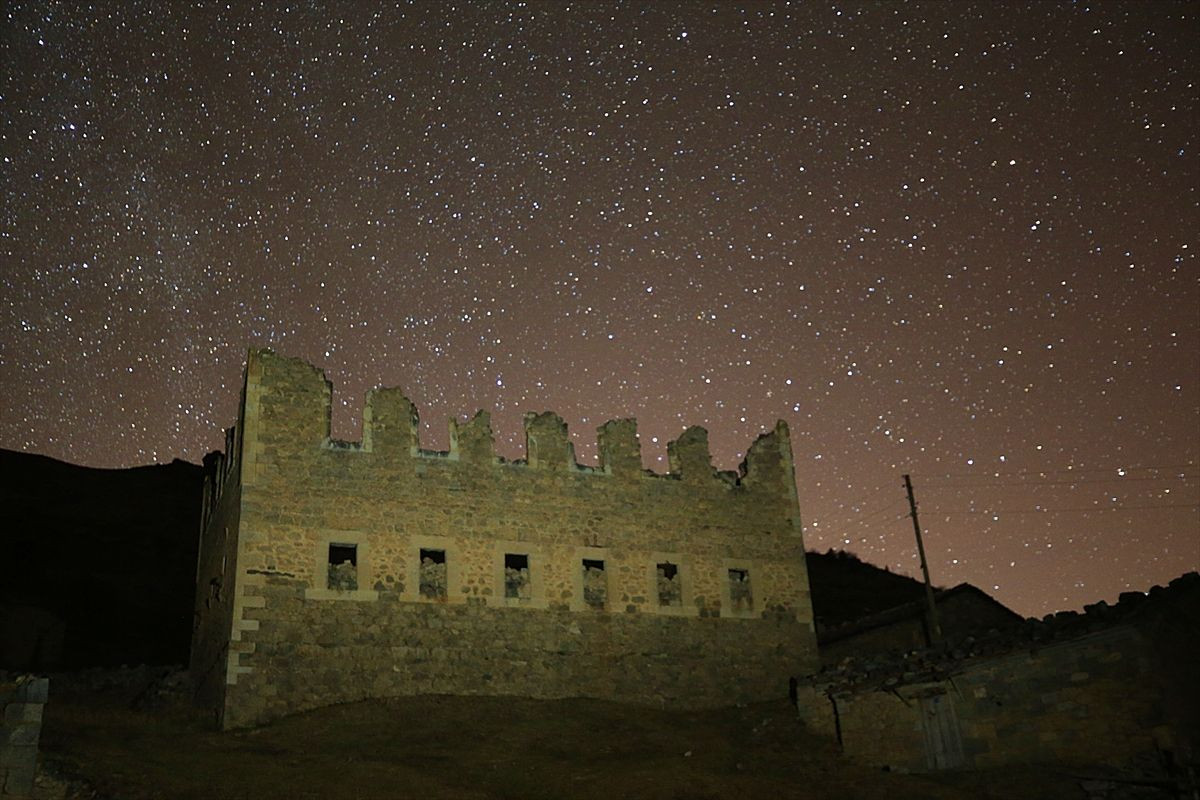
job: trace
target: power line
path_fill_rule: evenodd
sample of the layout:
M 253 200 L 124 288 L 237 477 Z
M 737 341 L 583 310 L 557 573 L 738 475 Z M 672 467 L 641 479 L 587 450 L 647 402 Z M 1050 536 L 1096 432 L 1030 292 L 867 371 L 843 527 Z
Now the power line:
M 1075 480 L 1027 481 L 981 481 L 945 484 L 933 488 L 941 490 L 975 487 L 1020 487 L 1066 485 L 1110 483 L 1143 482 L 1192 481 L 1200 480 L 1200 475 L 1181 475 L 1164 476 L 1122 476 L 1111 478 L 1082 478 Z
M 864 517 L 857 519 L 853 519 L 849 521 L 852 524 L 861 524 L 865 523 L 894 510 L 899 506 L 903 504 L 903 500 L 878 510 Z M 905 513 L 899 516 L 905 516 Z
M 891 511 L 900 506 L 904 505 L 904 501 L 898 501 L 893 503 L 859 518 L 853 518 L 842 521 L 836 520 L 833 522 L 822 522 L 821 524 L 831 529 L 842 528 L 849 526 L 860 526 L 874 520 L 878 517 Z M 900 516 L 907 516 L 903 514 Z
M 1132 466 L 1128 465 L 1119 465 L 1103 468 L 1079 469 L 1073 468 L 1054 470 L 1027 470 L 1002 472 L 998 471 L 990 471 L 985 474 L 973 473 L 954 473 L 930 474 L 912 473 L 913 477 L 920 477 L 923 481 L 962 478 L 1007 477 L 1030 475 L 1039 476 L 1064 475 L 1078 475 L 1129 472 L 1174 470 L 1196 468 L 1196 461 L 1179 464 L 1151 465 Z
M 995 516 L 1016 515 L 1029 515 L 1063 513 L 1106 513 L 1120 511 L 1186 509 L 1200 509 L 1200 504 L 1161 504 L 1159 505 L 1130 505 L 1110 507 L 1083 507 L 1075 508 L 1016 510 L 973 511 L 951 511 L 927 510 L 927 515 L 942 516 L 977 515 Z

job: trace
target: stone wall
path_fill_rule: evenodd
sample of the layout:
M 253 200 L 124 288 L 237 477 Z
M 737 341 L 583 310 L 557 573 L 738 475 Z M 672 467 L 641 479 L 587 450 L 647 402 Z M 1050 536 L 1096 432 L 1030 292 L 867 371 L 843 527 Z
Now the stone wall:
M 804 697 L 802 712 L 812 727 L 840 738 L 845 753 L 865 763 L 903 770 L 921 770 L 959 766 L 982 768 L 1024 763 L 1122 766 L 1143 755 L 1155 756 L 1159 750 L 1176 750 L 1181 744 L 1166 707 L 1167 690 L 1162 683 L 1153 645 L 1130 625 L 1119 626 L 1030 650 L 964 662 L 938 681 L 925 676 L 878 678 L 885 687 L 853 690 L 819 687 Z
M 0 797 L 31 797 L 33 793 L 44 704 L 47 700 L 49 679 L 27 676 L 10 683 L 0 683 L 0 709 L 3 715 L 0 724 Z
M 976 766 L 985 767 L 1015 762 L 1100 763 L 1121 764 L 1137 753 L 1150 753 L 1170 740 L 1164 724 L 1164 698 L 1149 644 L 1134 629 L 1123 626 L 1034 652 L 1018 653 L 980 663 L 955 678 L 961 717 L 964 749 Z
M 264 577 L 255 590 L 265 603 L 245 613 L 261 626 L 253 635 L 255 650 L 241 661 L 251 668 L 229 689 L 225 725 L 250 724 L 308 708 L 375 697 L 425 693 L 512 695 L 546 698 L 570 696 L 611 697 L 659 707 L 722 706 L 749 700 L 786 696 L 787 680 L 799 658 L 796 645 L 804 630 L 793 618 L 781 617 L 755 621 L 491 606 L 480 603 L 444 604 L 406 602 L 395 593 L 383 592 L 375 603 L 305 601 L 305 584 L 275 577 Z M 751 633 L 739 629 L 749 625 L 758 628 Z
M 205 707 L 217 710 L 223 700 L 225 686 L 231 670 L 236 668 L 237 656 L 231 653 L 231 645 L 240 638 L 241 630 L 233 625 L 237 587 L 236 583 L 241 497 L 238 465 L 219 457 L 206 463 L 214 480 L 206 487 L 205 526 L 197 564 L 194 620 L 189 664 L 198 702 Z
M 712 706 L 782 695 L 789 675 L 813 671 L 816 653 L 788 430 L 782 422 L 752 445 L 739 474 L 714 471 L 703 428 L 691 428 L 668 447 L 673 473 L 659 476 L 643 470 L 634 420 L 614 420 L 598 429 L 599 467 L 578 466 L 565 423 L 552 413 L 526 415 L 527 460 L 508 462 L 496 457 L 487 414 L 452 425 L 450 453 L 420 450 L 416 408 L 395 389 L 368 393 L 361 444 L 329 440 L 330 386 L 319 369 L 263 351 L 249 355 L 241 430 L 230 441 L 241 478 L 226 478 L 224 496 L 237 496 L 237 510 L 210 518 L 202 549 L 214 554 L 231 519 L 237 553 L 225 559 L 232 604 L 202 609 L 198 592 L 198 643 L 206 654 L 226 647 L 225 696 L 218 709 L 224 726 L 252 724 L 299 709 L 366 697 L 431 692 L 605 697 L 643 703 Z M 506 557 L 522 557 L 528 571 L 528 590 L 505 596 Z M 670 564 L 679 583 L 679 598 L 660 598 L 658 572 Z M 445 591 L 421 591 L 423 573 L 436 569 Z M 211 617 L 230 614 L 228 642 Z M 202 569 L 212 570 L 216 556 L 202 555 Z

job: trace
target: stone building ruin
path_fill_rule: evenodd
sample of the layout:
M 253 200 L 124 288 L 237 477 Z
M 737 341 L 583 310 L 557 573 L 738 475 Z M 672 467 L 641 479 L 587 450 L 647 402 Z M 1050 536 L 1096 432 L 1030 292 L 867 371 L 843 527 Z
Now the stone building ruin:
M 330 439 L 331 386 L 320 369 L 260 349 L 249 353 L 238 423 L 227 432 L 225 453 L 209 456 L 198 573 L 191 667 L 201 701 L 225 728 L 252 725 L 305 709 L 375 697 L 433 693 L 605 698 L 650 705 L 713 707 L 780 697 L 790 675 L 813 672 L 817 654 L 789 434 L 783 421 L 754 441 L 738 473 L 713 469 L 705 429 L 690 427 L 668 447 L 670 472 L 664 476 L 643 469 L 634 419 L 612 420 L 598 428 L 599 466 L 578 465 L 564 421 L 551 412 L 525 415 L 526 458 L 511 462 L 496 455 L 488 414 L 450 423 L 449 452 L 421 449 L 416 407 L 395 388 L 367 393 L 361 443 Z

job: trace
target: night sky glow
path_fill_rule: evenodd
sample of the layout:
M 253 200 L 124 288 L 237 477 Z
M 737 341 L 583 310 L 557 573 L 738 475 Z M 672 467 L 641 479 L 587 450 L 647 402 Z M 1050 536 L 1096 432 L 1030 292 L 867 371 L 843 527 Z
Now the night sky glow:
M 361 397 L 372 385 L 401 385 L 422 410 L 424 447 L 447 447 L 446 419 L 491 408 L 501 454 L 522 455 L 521 413 L 551 408 L 569 421 L 582 462 L 595 463 L 595 427 L 611 417 L 637 416 L 647 467 L 665 471 L 666 442 L 692 423 L 708 427 L 717 468 L 735 468 L 752 439 L 781 417 L 791 425 L 808 547 L 845 549 L 912 575 L 918 572 L 901 473 L 912 472 L 935 583 L 973 582 L 1024 615 L 1077 606 L 1200 568 L 1200 282 L 1197 271 L 1197 6 L 1193 3 L 678 4 L 654 3 L 411 4 L 375 9 L 364 4 L 7 3 L 0 32 L 0 386 L 0 445 L 99 467 L 203 457 L 234 421 L 246 347 L 264 345 L 322 366 L 335 385 L 334 436 L 359 439 Z

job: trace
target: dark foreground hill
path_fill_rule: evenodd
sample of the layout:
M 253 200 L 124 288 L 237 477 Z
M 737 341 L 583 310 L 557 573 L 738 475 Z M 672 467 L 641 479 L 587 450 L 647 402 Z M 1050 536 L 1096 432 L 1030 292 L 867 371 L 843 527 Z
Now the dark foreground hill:
M 984 772 L 905 775 L 860 767 L 838 755 L 834 743 L 809 733 L 787 701 L 707 712 L 656 710 L 586 699 L 546 701 L 519 698 L 429 696 L 381 700 L 331 707 L 283 719 L 263 728 L 223 733 L 210 730 L 181 703 L 144 709 L 146 693 L 135 683 L 99 692 L 93 686 L 79 693 L 65 679 L 58 682 L 47 705 L 42 744 L 44 771 L 39 797 L 204 800 L 531 800 L 574 799 L 723 800 L 727 798 L 804 798 L 808 800 L 976 800 L 1085 799 L 1078 777 L 1048 768 L 1006 769 L 1003 774 Z
M 924 598 L 924 588 L 921 582 L 865 562 L 849 552 L 830 550 L 824 553 L 808 551 L 806 560 L 811 588 L 814 617 L 821 628 L 831 628 Z

